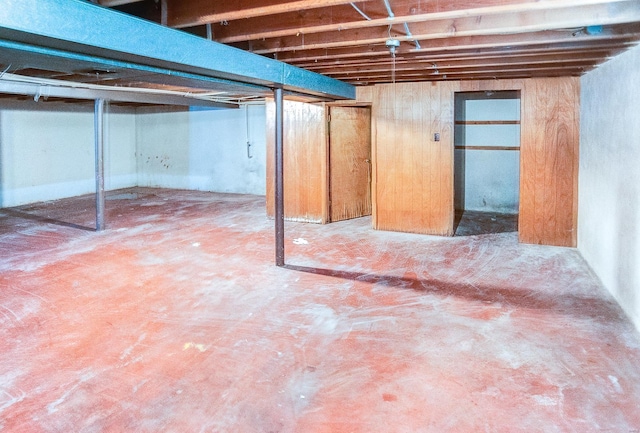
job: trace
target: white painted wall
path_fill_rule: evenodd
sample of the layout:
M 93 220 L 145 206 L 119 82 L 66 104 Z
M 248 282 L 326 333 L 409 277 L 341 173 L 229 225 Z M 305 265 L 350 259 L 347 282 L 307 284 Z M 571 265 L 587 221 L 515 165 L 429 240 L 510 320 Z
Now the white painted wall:
M 139 110 L 137 118 L 137 128 L 138 182 L 140 186 L 191 189 L 220 192 L 264 195 L 266 191 L 266 121 L 264 105 L 254 105 L 233 110 L 215 110 L 201 109 L 181 110 L 151 109 Z M 251 159 L 247 155 L 247 140 L 251 145 Z
M 640 93 L 640 47 L 636 47 L 609 61 L 581 78 L 581 121 L 579 183 L 578 247 L 583 256 L 601 280 L 606 288 L 610 291 L 640 330 L 640 110 L 638 104 Z
M 105 119 L 105 186 L 107 190 L 138 186 L 148 186 L 264 195 L 266 188 L 266 121 L 264 104 L 233 110 L 217 110 L 162 108 L 131 109 L 114 106 L 108 107 Z M 91 193 L 95 191 L 93 103 L 62 103 L 4 100 L 0 106 L 0 208 Z M 247 141 L 251 144 L 250 159 L 247 154 Z
M 62 103 L 4 100 L 0 106 L 0 208 L 91 193 L 95 191 L 94 120 L 92 103 Z M 135 148 L 135 117 L 132 110 L 109 106 L 105 122 L 105 189 L 113 189 L 136 186 Z
M 476 211 L 507 213 L 517 213 L 519 202 L 519 151 L 497 150 L 459 150 L 455 151 L 455 208 Z M 520 147 L 520 125 L 456 125 L 455 146 L 487 146 Z M 464 107 L 456 107 L 456 120 L 520 120 L 520 101 L 516 99 L 471 99 L 463 101 Z

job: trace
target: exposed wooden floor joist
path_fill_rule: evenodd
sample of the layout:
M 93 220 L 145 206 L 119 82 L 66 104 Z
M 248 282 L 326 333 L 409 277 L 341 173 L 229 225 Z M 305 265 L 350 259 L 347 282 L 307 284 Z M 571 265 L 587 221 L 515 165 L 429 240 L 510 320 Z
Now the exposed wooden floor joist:
M 424 73 L 421 61 L 438 63 L 438 69 L 445 69 L 443 54 L 461 76 L 471 80 L 495 76 L 496 67 L 504 78 L 536 76 L 578 75 L 587 71 L 640 41 L 640 2 L 632 0 L 569 0 L 547 1 L 515 0 L 470 0 L 451 2 L 431 0 L 373 0 L 354 2 L 339 0 L 308 0 L 286 1 L 265 0 L 218 2 L 199 0 L 168 0 L 158 3 L 151 0 L 141 0 L 119 8 L 123 11 L 159 22 L 164 15 L 166 24 L 224 43 L 356 84 L 391 81 L 406 72 L 406 79 L 429 80 L 434 78 Z M 369 81 L 360 68 L 374 63 L 387 65 L 386 70 L 378 67 L 375 79 Z M 391 39 L 401 42 L 396 52 L 396 72 L 386 42 Z M 564 58 L 551 65 L 549 57 L 552 53 Z M 451 74 L 440 74 L 437 79 L 453 79 Z M 496 64 L 496 56 L 501 56 L 500 62 Z

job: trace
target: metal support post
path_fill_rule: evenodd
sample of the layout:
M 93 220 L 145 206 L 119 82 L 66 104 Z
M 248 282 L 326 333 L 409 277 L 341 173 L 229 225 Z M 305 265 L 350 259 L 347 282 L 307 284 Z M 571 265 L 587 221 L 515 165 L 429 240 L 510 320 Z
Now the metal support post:
M 104 175 L 104 119 L 105 99 L 95 99 L 94 119 L 95 141 L 95 167 L 96 189 L 96 231 L 102 231 L 105 227 L 105 220 L 104 216 L 105 212 Z
M 275 233 L 276 255 L 276 266 L 282 267 L 285 263 L 284 238 L 284 197 L 283 166 L 284 162 L 283 155 L 283 92 L 282 88 L 276 88 L 274 91 L 276 113 L 275 120 L 276 123 L 275 128 L 276 133 L 275 142 Z

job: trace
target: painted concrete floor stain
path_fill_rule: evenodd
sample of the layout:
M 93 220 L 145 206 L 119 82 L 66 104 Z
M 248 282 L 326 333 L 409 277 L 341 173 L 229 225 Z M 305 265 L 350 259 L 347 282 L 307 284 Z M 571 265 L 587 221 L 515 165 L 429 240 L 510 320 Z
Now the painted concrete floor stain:
M 326 225 L 286 223 L 287 268 L 274 267 L 273 222 L 266 219 L 262 197 L 151 189 L 132 189 L 112 192 L 107 203 L 107 231 L 97 233 L 90 230 L 94 216 L 91 196 L 0 210 L 0 431 L 17 432 L 632 432 L 640 431 L 640 336 L 573 249 L 518 244 L 516 232 L 447 238 L 373 231 L 367 218 Z

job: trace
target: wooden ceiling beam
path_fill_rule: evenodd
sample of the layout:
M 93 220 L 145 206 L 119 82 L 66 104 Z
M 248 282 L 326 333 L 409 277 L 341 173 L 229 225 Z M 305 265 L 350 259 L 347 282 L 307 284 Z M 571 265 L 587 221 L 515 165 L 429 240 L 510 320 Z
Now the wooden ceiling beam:
M 408 52 L 412 53 L 453 52 L 468 50 L 505 48 L 511 49 L 527 46 L 543 46 L 559 44 L 565 44 L 569 46 L 573 44 L 607 44 L 611 42 L 629 43 L 640 38 L 640 23 L 635 23 L 630 25 L 616 26 L 604 29 L 600 35 L 590 35 L 583 33 L 577 33 L 574 37 L 574 32 L 547 31 L 522 34 L 454 37 L 429 41 L 428 45 L 424 43 L 421 49 L 416 49 L 406 44 L 401 44 L 400 53 Z M 376 45 L 364 46 L 357 49 L 353 47 L 343 47 L 330 49 L 322 48 L 292 52 L 278 52 L 276 57 L 280 60 L 293 64 L 320 61 L 324 59 L 342 59 L 375 56 L 389 56 L 389 51 L 382 42 Z
M 400 82 L 463 79 L 524 78 L 536 76 L 579 76 L 640 40 L 640 0 L 390 0 L 394 15 L 390 17 L 383 0 L 362 0 L 354 3 L 344 0 L 161 0 L 91 0 L 104 6 L 118 6 L 119 10 L 157 21 L 161 15 L 168 26 L 182 28 L 195 26 L 186 30 L 204 36 L 204 24 L 210 24 L 213 40 L 280 60 L 296 66 L 356 84 L 386 82 L 392 81 L 392 59 L 385 43 L 391 37 L 401 42 L 395 58 L 395 79 Z M 586 26 L 602 26 L 600 32 L 587 32 Z
M 252 34 L 259 30 L 259 34 L 273 32 L 285 31 L 289 34 L 295 34 L 302 30 L 311 34 L 311 29 L 319 25 L 334 25 L 334 29 L 339 30 L 350 27 L 355 22 L 366 22 L 370 20 L 389 20 L 388 13 L 383 0 L 365 1 L 352 2 L 361 10 L 365 16 L 361 15 L 350 3 L 301 10 L 275 15 L 241 19 L 231 21 L 227 19 L 229 25 L 219 26 L 219 21 L 209 22 L 216 27 L 216 33 L 221 40 L 231 41 L 250 40 Z M 495 7 L 497 3 L 506 4 L 510 7 L 514 5 L 534 2 L 530 0 L 463 0 L 449 1 L 427 0 L 393 0 L 391 5 L 395 14 L 403 20 L 420 21 L 422 17 L 432 14 L 454 12 L 457 16 L 460 11 L 490 7 Z M 587 3 L 607 1 L 619 1 L 617 0 L 586 0 Z M 584 0 L 576 0 L 578 5 L 586 4 Z M 370 24 L 374 26 L 380 24 Z
M 640 7 L 636 1 L 623 1 L 604 4 L 599 4 L 575 8 L 566 8 L 492 15 L 480 17 L 476 16 L 456 19 L 449 19 L 426 22 L 412 23 L 411 28 L 413 35 L 410 37 L 398 31 L 391 31 L 390 36 L 401 41 L 417 40 L 422 41 L 464 36 L 477 36 L 505 34 L 518 34 L 550 30 L 580 28 L 593 25 L 608 25 L 640 21 Z M 388 28 L 385 26 L 328 33 L 305 34 L 254 42 L 254 53 L 263 54 L 310 49 L 346 47 L 384 43 L 389 37 Z
M 388 20 L 388 13 L 382 0 L 370 1 L 365 0 L 356 2 L 342 2 L 342 4 L 332 5 L 327 4 L 309 9 L 303 9 L 280 13 L 232 20 L 230 16 L 215 15 L 215 20 L 205 23 L 201 17 L 193 17 L 189 20 L 196 25 L 211 24 L 214 28 L 215 39 L 221 42 L 228 43 L 261 38 L 263 34 L 284 35 L 297 34 L 302 29 L 310 33 L 312 28 L 319 26 L 329 25 L 338 30 L 342 27 L 348 27 L 353 23 L 368 20 L 354 8 L 351 3 L 360 9 L 366 17 L 373 20 Z M 399 16 L 428 14 L 491 6 L 495 6 L 496 0 L 458 0 L 454 2 L 443 2 L 431 0 L 423 0 L 417 3 L 413 0 L 393 0 L 392 5 L 393 11 Z M 529 3 L 533 0 L 509 0 L 509 4 Z M 209 6 L 211 14 L 215 12 L 215 8 L 220 8 L 212 2 Z M 199 12 L 206 15 L 206 10 Z
M 400 80 L 411 81 L 421 81 L 429 77 L 435 80 L 450 79 L 457 77 L 464 79 L 498 78 L 503 77 L 530 76 L 546 76 L 549 74 L 556 74 L 566 76 L 578 76 L 591 69 L 590 67 L 581 65 L 570 67 L 553 67 L 531 68 L 507 69 L 463 70 L 452 72 L 428 70 L 420 71 L 400 72 L 396 72 L 395 77 L 396 81 Z M 355 85 L 359 81 L 369 82 L 373 80 L 381 82 L 389 82 L 393 80 L 392 74 L 389 72 L 384 73 L 370 74 L 355 74 L 351 76 L 346 76 L 339 78 L 344 81 Z
M 366 20 L 349 4 L 329 7 L 298 11 L 268 16 L 221 22 L 217 21 L 210 23 L 213 28 L 214 40 L 223 43 L 231 43 L 266 38 L 295 35 L 300 33 L 300 29 L 305 29 L 339 27 L 343 22 L 347 23 Z M 385 8 L 380 0 L 380 7 Z
M 616 0 L 570 0 L 551 2 L 513 1 L 506 5 L 496 5 L 496 1 L 488 0 L 475 0 L 471 9 L 471 3 L 464 1 L 446 2 L 455 6 L 455 9 L 423 13 L 412 13 L 405 15 L 397 15 L 392 18 L 385 16 L 376 19 L 366 20 L 352 8 L 348 6 L 339 10 L 315 10 L 308 14 L 298 12 L 284 16 L 274 17 L 270 20 L 241 20 L 220 28 L 216 34 L 216 41 L 224 43 L 231 43 L 250 40 L 277 38 L 303 34 L 308 35 L 316 33 L 339 32 L 351 30 L 393 25 L 420 23 L 476 17 L 480 20 L 492 15 L 519 14 L 570 8 L 582 8 L 586 6 L 603 5 L 620 2 Z M 415 33 L 412 25 L 411 30 Z M 631 0 L 621 0 L 626 2 Z
M 418 73 L 434 73 L 439 74 L 493 72 L 500 71 L 504 72 L 511 71 L 523 71 L 543 69 L 568 69 L 585 68 L 594 66 L 594 61 L 570 60 L 562 62 L 528 62 L 509 64 L 499 63 L 499 62 L 480 65 L 441 65 L 418 68 L 409 66 L 408 67 L 396 66 L 395 71 L 395 75 Z M 393 71 L 391 65 L 387 68 L 370 68 L 359 70 L 325 74 L 339 80 L 349 80 L 353 77 L 360 77 L 386 75 L 391 76 Z
M 566 44 L 550 45 L 549 44 L 524 46 L 516 49 L 507 49 L 502 47 L 477 49 L 468 49 L 456 51 L 436 51 L 428 53 L 421 53 L 417 55 L 409 52 L 398 54 L 396 59 L 400 60 L 419 59 L 437 60 L 464 59 L 495 57 L 523 56 L 527 55 L 534 56 L 549 54 L 563 53 L 570 56 L 573 52 L 618 52 L 626 50 L 635 45 L 632 41 L 613 44 L 601 44 L 594 46 L 583 44 L 567 46 Z M 390 55 L 381 50 L 374 55 L 343 58 L 324 58 L 317 61 L 301 63 L 291 62 L 300 68 L 313 70 L 334 67 L 347 67 L 351 65 L 366 64 L 389 61 Z
M 536 63 L 543 64 L 574 62 L 578 61 L 596 63 L 608 58 L 610 51 L 596 51 L 587 50 L 580 52 L 575 52 L 548 55 L 533 54 L 523 55 L 506 55 L 478 56 L 471 58 L 441 59 L 436 58 L 396 60 L 395 64 L 396 70 L 428 68 L 447 68 L 477 66 L 488 66 L 526 64 Z M 329 75 L 341 73 L 381 70 L 390 70 L 394 61 L 390 59 L 384 59 L 384 61 L 364 63 L 352 65 L 327 65 L 320 67 L 307 69 L 320 73 Z
M 342 5 L 352 3 L 347 0 L 296 0 L 285 2 L 281 0 L 230 0 L 222 1 L 200 0 L 167 0 L 167 26 L 181 28 L 216 22 L 238 20 L 293 12 L 317 8 L 324 8 L 337 5 Z M 367 2 L 371 0 L 361 0 L 357 3 Z
M 396 56 L 396 63 L 407 61 L 423 61 L 432 62 L 456 60 L 466 60 L 500 58 L 532 57 L 549 56 L 577 56 L 589 54 L 600 56 L 626 49 L 627 45 L 615 44 L 607 44 L 592 47 L 581 45 L 566 47 L 525 48 L 516 50 L 497 49 L 493 50 L 469 50 L 454 52 L 439 52 L 431 54 L 420 54 L 404 53 Z M 307 63 L 296 66 L 306 69 L 322 72 L 323 69 L 338 68 L 356 66 L 363 66 L 380 63 L 388 63 L 392 60 L 390 56 L 377 56 L 372 57 L 343 60 L 334 60 L 328 59 L 324 61 Z
M 579 76 L 584 73 L 580 71 L 573 71 L 570 73 L 564 70 L 548 70 L 546 71 L 520 72 L 514 73 L 496 73 L 467 75 L 463 74 L 455 74 L 424 76 L 394 77 L 396 83 L 424 81 L 430 82 L 441 81 L 469 81 L 505 79 L 518 79 L 537 78 L 552 77 L 575 76 Z M 393 81 L 388 77 L 372 77 L 366 80 L 359 80 L 351 81 L 351 85 L 360 86 L 382 84 L 389 84 Z
M 500 69 L 443 71 L 427 70 L 397 71 L 395 75 L 395 80 L 405 80 L 420 81 L 425 78 L 444 79 L 450 79 L 454 76 L 461 77 L 465 79 L 477 79 L 482 76 L 489 77 L 509 77 L 526 75 L 531 76 L 539 76 L 551 73 L 556 73 L 568 76 L 582 75 L 587 71 L 593 68 L 581 65 L 573 67 L 556 67 L 538 68 Z M 390 71 L 385 73 L 359 74 L 354 74 L 342 77 L 340 79 L 351 84 L 359 82 L 375 80 L 380 81 L 393 81 L 394 76 Z
M 390 18 L 382 0 L 364 4 L 363 8 L 370 20 L 366 19 L 349 4 L 303 11 L 298 11 L 274 16 L 232 21 L 223 26 L 215 23 L 216 42 L 231 43 L 250 40 L 325 32 L 335 32 L 350 29 L 394 25 L 423 21 L 431 21 L 441 19 L 451 19 L 468 16 L 472 12 L 478 15 L 495 13 L 498 11 L 505 12 L 505 6 L 496 6 L 496 0 L 460 0 L 453 2 L 440 2 L 426 1 L 417 3 L 413 0 L 394 0 L 392 7 L 397 16 Z M 508 7 L 513 11 L 531 10 L 532 0 L 510 0 Z M 585 0 L 569 0 L 579 4 L 584 4 Z

